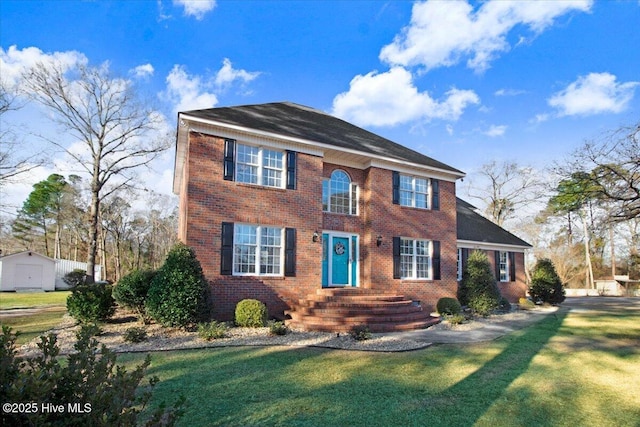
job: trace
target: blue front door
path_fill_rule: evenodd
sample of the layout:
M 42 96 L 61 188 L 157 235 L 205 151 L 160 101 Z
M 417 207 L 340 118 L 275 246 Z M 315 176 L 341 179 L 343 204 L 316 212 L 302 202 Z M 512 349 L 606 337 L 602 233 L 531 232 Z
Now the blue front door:
M 358 268 L 358 235 L 352 235 L 323 233 L 322 238 L 322 287 L 337 286 L 357 286 Z
M 332 265 L 331 284 L 339 286 L 349 285 L 349 272 L 350 250 L 350 245 L 349 238 L 345 237 L 332 237 Z

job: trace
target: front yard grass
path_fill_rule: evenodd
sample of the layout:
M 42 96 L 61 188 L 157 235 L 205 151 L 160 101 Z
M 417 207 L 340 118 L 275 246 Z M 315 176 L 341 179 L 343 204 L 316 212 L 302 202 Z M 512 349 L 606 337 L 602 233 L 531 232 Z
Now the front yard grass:
M 25 314 L 16 312 L 16 314 L 8 313 L 0 319 L 0 324 L 10 326 L 14 332 L 20 331 L 17 341 L 18 345 L 26 343 L 58 325 L 66 312 L 66 300 L 70 292 L 68 291 L 59 291 L 55 292 L 27 292 L 23 293 L 7 292 L 0 293 L 0 310 L 28 309 L 33 308 L 41 309 L 34 313 Z
M 246 426 L 250 425 L 325 426 L 637 426 L 640 417 L 640 310 L 619 313 L 603 312 L 598 314 L 560 311 L 530 327 L 492 342 L 472 345 L 442 345 L 408 353 L 367 353 L 310 348 L 250 347 L 162 352 L 153 354 L 149 374 L 159 376 L 161 381 L 155 389 L 153 403 L 173 402 L 180 393 L 187 398 L 186 414 L 178 424 L 186 426 Z M 120 363 L 132 364 L 141 360 L 144 354 L 119 355 Z

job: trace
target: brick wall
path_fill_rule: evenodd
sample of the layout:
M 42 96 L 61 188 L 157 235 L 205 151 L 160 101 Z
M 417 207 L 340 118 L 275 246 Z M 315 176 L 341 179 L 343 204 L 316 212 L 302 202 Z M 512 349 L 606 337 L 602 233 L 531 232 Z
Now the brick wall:
M 420 300 L 427 310 L 434 310 L 438 298 L 445 296 L 455 296 L 457 287 L 456 276 L 456 216 L 455 183 L 440 180 L 440 210 L 436 211 L 403 207 L 392 204 L 392 171 L 377 168 L 359 169 L 324 163 L 321 157 L 297 153 L 297 190 L 274 189 L 223 180 L 223 155 L 224 139 L 191 131 L 180 200 L 180 239 L 195 249 L 211 288 L 214 316 L 221 320 L 231 320 L 236 303 L 245 298 L 257 298 L 266 303 L 272 316 L 281 317 L 291 301 L 302 298 L 320 288 L 322 281 L 322 243 L 312 241 L 313 232 L 325 230 L 351 232 L 360 236 L 360 283 L 361 287 L 381 289 L 401 293 L 412 299 Z M 221 225 L 223 221 L 296 228 L 297 232 L 296 277 L 235 277 L 220 275 Z M 393 279 L 393 262 L 392 241 L 394 236 L 437 240 L 441 242 L 441 281 L 410 281 Z M 329 177 L 335 169 L 343 169 L 360 188 L 359 216 L 339 215 L 322 212 L 322 180 Z M 378 235 L 382 236 L 382 244 L 378 247 L 375 242 Z

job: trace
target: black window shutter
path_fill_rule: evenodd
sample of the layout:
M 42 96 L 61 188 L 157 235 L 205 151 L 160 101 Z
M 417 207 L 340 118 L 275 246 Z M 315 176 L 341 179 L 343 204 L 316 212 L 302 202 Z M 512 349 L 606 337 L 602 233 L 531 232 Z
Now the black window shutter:
M 287 169 L 287 176 L 286 189 L 296 190 L 296 173 L 297 153 L 294 151 L 286 151 Z
M 440 264 L 441 266 L 440 248 L 441 246 L 440 241 L 433 241 L 433 257 L 432 261 L 433 275 L 433 280 L 441 280 L 441 271 Z
M 515 252 L 510 252 L 508 253 L 509 257 L 509 269 L 510 281 L 515 283 L 516 279 L 516 267 L 515 256 Z
M 469 255 L 469 249 L 467 248 L 462 248 L 461 251 L 461 258 L 462 270 L 461 270 L 464 274 L 465 267 L 466 269 L 467 262 Z
M 399 172 L 395 171 L 393 171 L 392 176 L 392 183 L 393 187 L 392 194 L 392 200 L 393 204 L 399 204 L 400 202 L 400 176 Z
M 224 155 L 223 170 L 224 180 L 234 181 L 234 177 L 235 145 L 235 140 L 231 139 L 225 139 L 224 150 Z
M 296 275 L 296 229 L 292 228 L 285 228 L 285 276 L 292 277 Z
M 221 255 L 221 275 L 232 275 L 233 271 L 233 243 L 234 227 L 234 223 L 228 222 L 222 222 Z
M 401 241 L 400 237 L 393 237 L 393 279 L 401 279 L 401 258 L 400 254 L 401 246 Z
M 439 187 L 439 180 L 435 179 L 431 179 L 431 198 L 432 196 L 431 205 L 431 209 L 434 210 L 439 210 L 440 208 Z
M 500 251 L 496 251 L 498 250 L 494 251 L 495 259 L 495 276 L 496 280 L 500 281 Z

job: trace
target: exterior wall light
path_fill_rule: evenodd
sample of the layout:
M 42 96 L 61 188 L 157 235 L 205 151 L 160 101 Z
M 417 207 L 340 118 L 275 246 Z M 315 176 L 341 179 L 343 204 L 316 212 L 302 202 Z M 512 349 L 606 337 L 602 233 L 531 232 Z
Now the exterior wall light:
M 383 239 L 381 235 L 378 235 L 376 239 L 376 246 L 380 247 Z
M 314 231 L 312 238 L 312 239 L 314 243 L 318 242 L 319 238 L 319 235 L 317 231 Z

